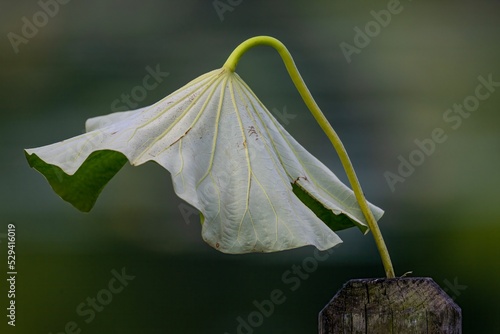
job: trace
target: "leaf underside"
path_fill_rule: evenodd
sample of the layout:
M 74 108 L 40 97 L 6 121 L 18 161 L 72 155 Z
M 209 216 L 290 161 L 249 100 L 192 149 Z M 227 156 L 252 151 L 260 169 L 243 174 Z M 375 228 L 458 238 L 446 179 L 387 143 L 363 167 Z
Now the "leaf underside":
M 56 193 L 81 211 L 89 211 L 105 185 L 128 160 L 134 166 L 152 160 L 171 172 L 176 194 L 198 209 L 203 217 L 202 232 L 203 239 L 214 248 L 227 253 L 269 252 L 311 245 L 321 250 L 333 247 L 342 241 L 333 231 L 356 226 L 363 232 L 367 232 L 367 225 L 352 191 L 346 186 L 325 166 L 301 146 L 279 123 L 237 74 L 221 68 L 201 76 L 150 107 L 93 118 L 86 122 L 87 133 L 52 145 L 26 150 L 26 156 L 30 165 L 44 175 Z M 384 212 L 371 203 L 370 208 L 378 220 Z

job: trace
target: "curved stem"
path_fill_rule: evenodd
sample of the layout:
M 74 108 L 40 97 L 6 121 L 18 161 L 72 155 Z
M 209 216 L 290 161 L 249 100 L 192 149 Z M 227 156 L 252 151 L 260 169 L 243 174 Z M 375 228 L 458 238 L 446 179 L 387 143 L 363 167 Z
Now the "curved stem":
M 267 36 L 258 36 L 249 39 L 239 45 L 231 54 L 225 63 L 223 67 L 232 72 L 234 72 L 237 65 L 243 54 L 251 48 L 258 45 L 267 45 L 273 47 L 280 55 L 284 63 L 289 75 L 308 108 L 333 145 L 339 157 L 344 168 L 356 198 L 372 233 L 384 267 L 387 278 L 394 278 L 395 274 L 389 254 L 377 222 L 370 209 L 352 165 L 347 153 L 340 139 L 316 103 L 304 82 L 295 64 L 291 55 L 285 46 L 277 39 Z

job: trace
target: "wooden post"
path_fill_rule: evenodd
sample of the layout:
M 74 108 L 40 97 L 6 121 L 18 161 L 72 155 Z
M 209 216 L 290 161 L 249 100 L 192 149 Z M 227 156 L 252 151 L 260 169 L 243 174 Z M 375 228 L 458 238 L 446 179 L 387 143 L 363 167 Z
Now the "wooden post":
M 319 334 L 349 334 L 353 333 L 366 334 L 394 334 L 423 333 L 432 334 L 436 333 L 461 334 L 461 310 L 447 294 L 430 278 L 395 278 L 393 279 L 357 279 L 348 281 L 319 314 Z

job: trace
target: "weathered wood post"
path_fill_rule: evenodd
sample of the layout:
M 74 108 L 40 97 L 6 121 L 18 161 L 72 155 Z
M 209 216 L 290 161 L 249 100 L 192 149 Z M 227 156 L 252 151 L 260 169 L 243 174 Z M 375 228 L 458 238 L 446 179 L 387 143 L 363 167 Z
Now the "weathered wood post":
M 368 279 L 356 279 L 348 281 L 319 314 L 319 334 L 357 333 L 362 334 L 381 334 L 436 333 L 456 334 L 461 333 L 461 308 L 430 278 L 420 278 Z

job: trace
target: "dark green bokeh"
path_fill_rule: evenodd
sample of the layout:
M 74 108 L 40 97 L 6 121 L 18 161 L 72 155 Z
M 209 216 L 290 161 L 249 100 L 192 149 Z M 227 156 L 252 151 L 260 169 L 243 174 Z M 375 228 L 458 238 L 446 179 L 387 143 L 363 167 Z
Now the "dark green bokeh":
M 465 333 L 494 333 L 500 328 L 497 283 L 500 279 L 497 256 L 500 252 L 500 211 L 497 198 L 499 186 L 499 121 L 500 91 L 494 91 L 473 111 L 450 123 L 445 120 L 446 111 L 475 94 L 479 76 L 500 81 L 499 4 L 486 1 L 400 1 L 401 10 L 348 63 L 339 46 L 343 42 L 354 44 L 355 27 L 362 29 L 375 17 L 369 12 L 387 9 L 388 1 L 307 2 L 303 1 L 244 1 L 223 14 L 222 22 L 211 1 L 69 1 L 15 54 L 7 33 L 21 34 L 23 16 L 30 20 L 41 8 L 37 1 L 13 2 L 1 1 L 1 71 L 0 176 L 0 268 L 7 267 L 5 235 L 9 221 L 17 225 L 17 325 L 14 331 L 1 320 L 0 333 L 60 333 L 68 322 L 75 321 L 84 333 L 237 333 L 238 317 L 246 318 L 257 309 L 253 303 L 270 298 L 272 290 L 281 290 L 286 299 L 253 333 L 317 333 L 317 314 L 348 278 L 381 277 L 384 273 L 372 239 L 355 229 L 339 232 L 345 243 L 320 258 L 309 248 L 273 254 L 224 255 L 208 247 L 201 239 L 198 215 L 174 195 L 169 173 L 153 163 L 135 168 L 126 165 L 107 185 L 90 214 L 82 214 L 56 196 L 42 176 L 27 165 L 22 149 L 45 145 L 83 133 L 85 119 L 125 108 L 121 94 L 139 93 L 145 76 L 157 67 L 170 74 L 157 80 L 158 86 L 128 103 L 135 107 L 150 105 L 203 73 L 221 66 L 234 48 L 245 39 L 260 34 L 272 35 L 287 45 L 313 95 L 345 143 L 368 199 L 386 211 L 380 223 L 398 275 L 411 270 L 415 276 L 431 276 L 463 308 Z M 293 136 L 345 181 L 345 176 L 335 154 L 297 94 L 276 52 L 264 47 L 249 51 L 236 70 Z M 123 269 L 134 277 L 92 321 L 76 312 L 78 305 L 106 290 L 115 270 Z M 418 159 L 418 143 L 426 143 L 436 128 L 441 128 L 447 140 L 428 146 L 414 170 L 391 190 L 383 174 L 388 171 L 396 173 L 401 159 Z M 6 310 L 6 289 L 1 284 L 0 308 Z M 6 269 L 0 269 L 0 281 L 5 282 Z

